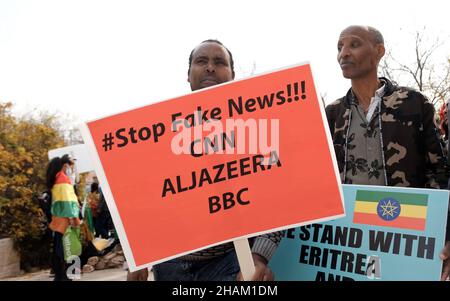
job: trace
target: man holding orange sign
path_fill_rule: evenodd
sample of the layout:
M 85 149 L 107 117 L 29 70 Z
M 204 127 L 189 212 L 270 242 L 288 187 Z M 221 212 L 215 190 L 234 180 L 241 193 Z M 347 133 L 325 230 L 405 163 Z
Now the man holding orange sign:
M 215 246 L 158 264 L 153 267 L 155 280 L 189 281 L 202 280 L 208 281 L 243 280 L 233 243 L 229 242 L 222 245 Z M 231 52 L 217 40 L 206 40 L 193 49 L 189 58 L 188 80 L 192 91 L 195 91 L 230 81 L 234 79 L 234 64 Z M 252 255 L 255 266 L 255 273 L 252 280 L 259 281 L 273 280 L 274 276 L 267 264 L 274 253 L 282 237 L 281 232 L 268 233 L 252 239 Z M 129 274 L 127 280 L 146 280 L 148 276 L 148 270 L 144 269 Z

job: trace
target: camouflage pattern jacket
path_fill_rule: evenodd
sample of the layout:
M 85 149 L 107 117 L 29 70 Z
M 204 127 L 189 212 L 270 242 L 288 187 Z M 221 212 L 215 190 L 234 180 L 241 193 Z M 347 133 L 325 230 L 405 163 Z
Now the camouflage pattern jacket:
M 385 93 L 378 107 L 380 114 L 380 139 L 384 169 L 388 186 L 397 186 L 423 188 L 446 188 L 447 184 L 446 169 L 446 162 L 440 142 L 439 132 L 434 120 L 434 107 L 422 94 L 412 89 L 393 85 L 389 80 L 382 78 L 386 82 Z M 340 174 L 342 182 L 346 183 L 345 175 L 346 175 L 348 135 L 349 126 L 352 121 L 350 105 L 353 99 L 351 88 L 345 96 L 326 107 L 326 113 L 337 159 Z

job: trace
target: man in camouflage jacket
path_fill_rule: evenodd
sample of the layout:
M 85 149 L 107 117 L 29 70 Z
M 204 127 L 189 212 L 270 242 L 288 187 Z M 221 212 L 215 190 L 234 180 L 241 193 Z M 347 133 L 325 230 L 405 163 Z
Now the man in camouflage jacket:
M 381 121 L 378 128 L 382 134 L 378 136 L 380 145 L 383 145 L 384 161 L 379 165 L 385 167 L 387 186 L 396 186 L 426 188 L 446 188 L 447 182 L 445 171 L 445 160 L 439 139 L 439 133 L 434 121 L 434 107 L 422 94 L 410 88 L 395 86 L 387 78 L 379 78 L 385 85 L 385 94 L 380 103 Z M 350 183 L 345 173 L 348 168 L 347 147 L 352 145 L 348 134 L 353 115 L 350 107 L 354 101 L 351 88 L 344 97 L 327 106 L 326 111 L 342 182 Z
M 342 182 L 349 184 L 357 184 L 414 187 L 419 188 L 447 188 L 446 162 L 441 144 L 438 130 L 434 120 L 434 107 L 423 95 L 412 89 L 393 85 L 387 78 L 377 78 L 378 65 L 385 52 L 383 35 L 375 28 L 366 26 L 350 26 L 342 31 L 339 38 L 337 59 L 344 77 L 351 80 L 351 88 L 344 97 L 327 106 L 326 112 Z M 446 244 L 440 255 L 443 265 L 442 281 L 450 275 L 450 220 L 447 226 Z

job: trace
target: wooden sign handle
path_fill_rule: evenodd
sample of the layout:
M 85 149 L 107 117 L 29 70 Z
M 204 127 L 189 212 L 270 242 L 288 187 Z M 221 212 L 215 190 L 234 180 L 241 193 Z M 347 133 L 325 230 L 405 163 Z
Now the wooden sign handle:
M 243 276 L 244 281 L 250 281 L 252 278 L 255 272 L 255 268 L 253 259 L 249 244 L 248 239 L 244 238 L 245 239 L 238 239 L 234 241 L 233 241 L 237 256 L 240 267 L 241 272 Z

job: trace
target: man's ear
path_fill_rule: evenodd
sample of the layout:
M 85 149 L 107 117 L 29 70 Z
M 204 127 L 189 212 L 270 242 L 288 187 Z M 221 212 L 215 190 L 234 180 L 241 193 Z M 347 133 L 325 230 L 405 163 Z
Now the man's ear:
M 377 47 L 377 51 L 378 55 L 377 56 L 379 62 L 381 59 L 385 54 L 385 48 L 383 44 L 379 44 L 375 47 Z
M 187 77 L 187 82 L 191 83 L 190 82 L 189 77 L 189 72 L 188 70 Z
M 233 70 L 232 72 L 232 77 L 233 81 L 235 77 L 235 72 Z

